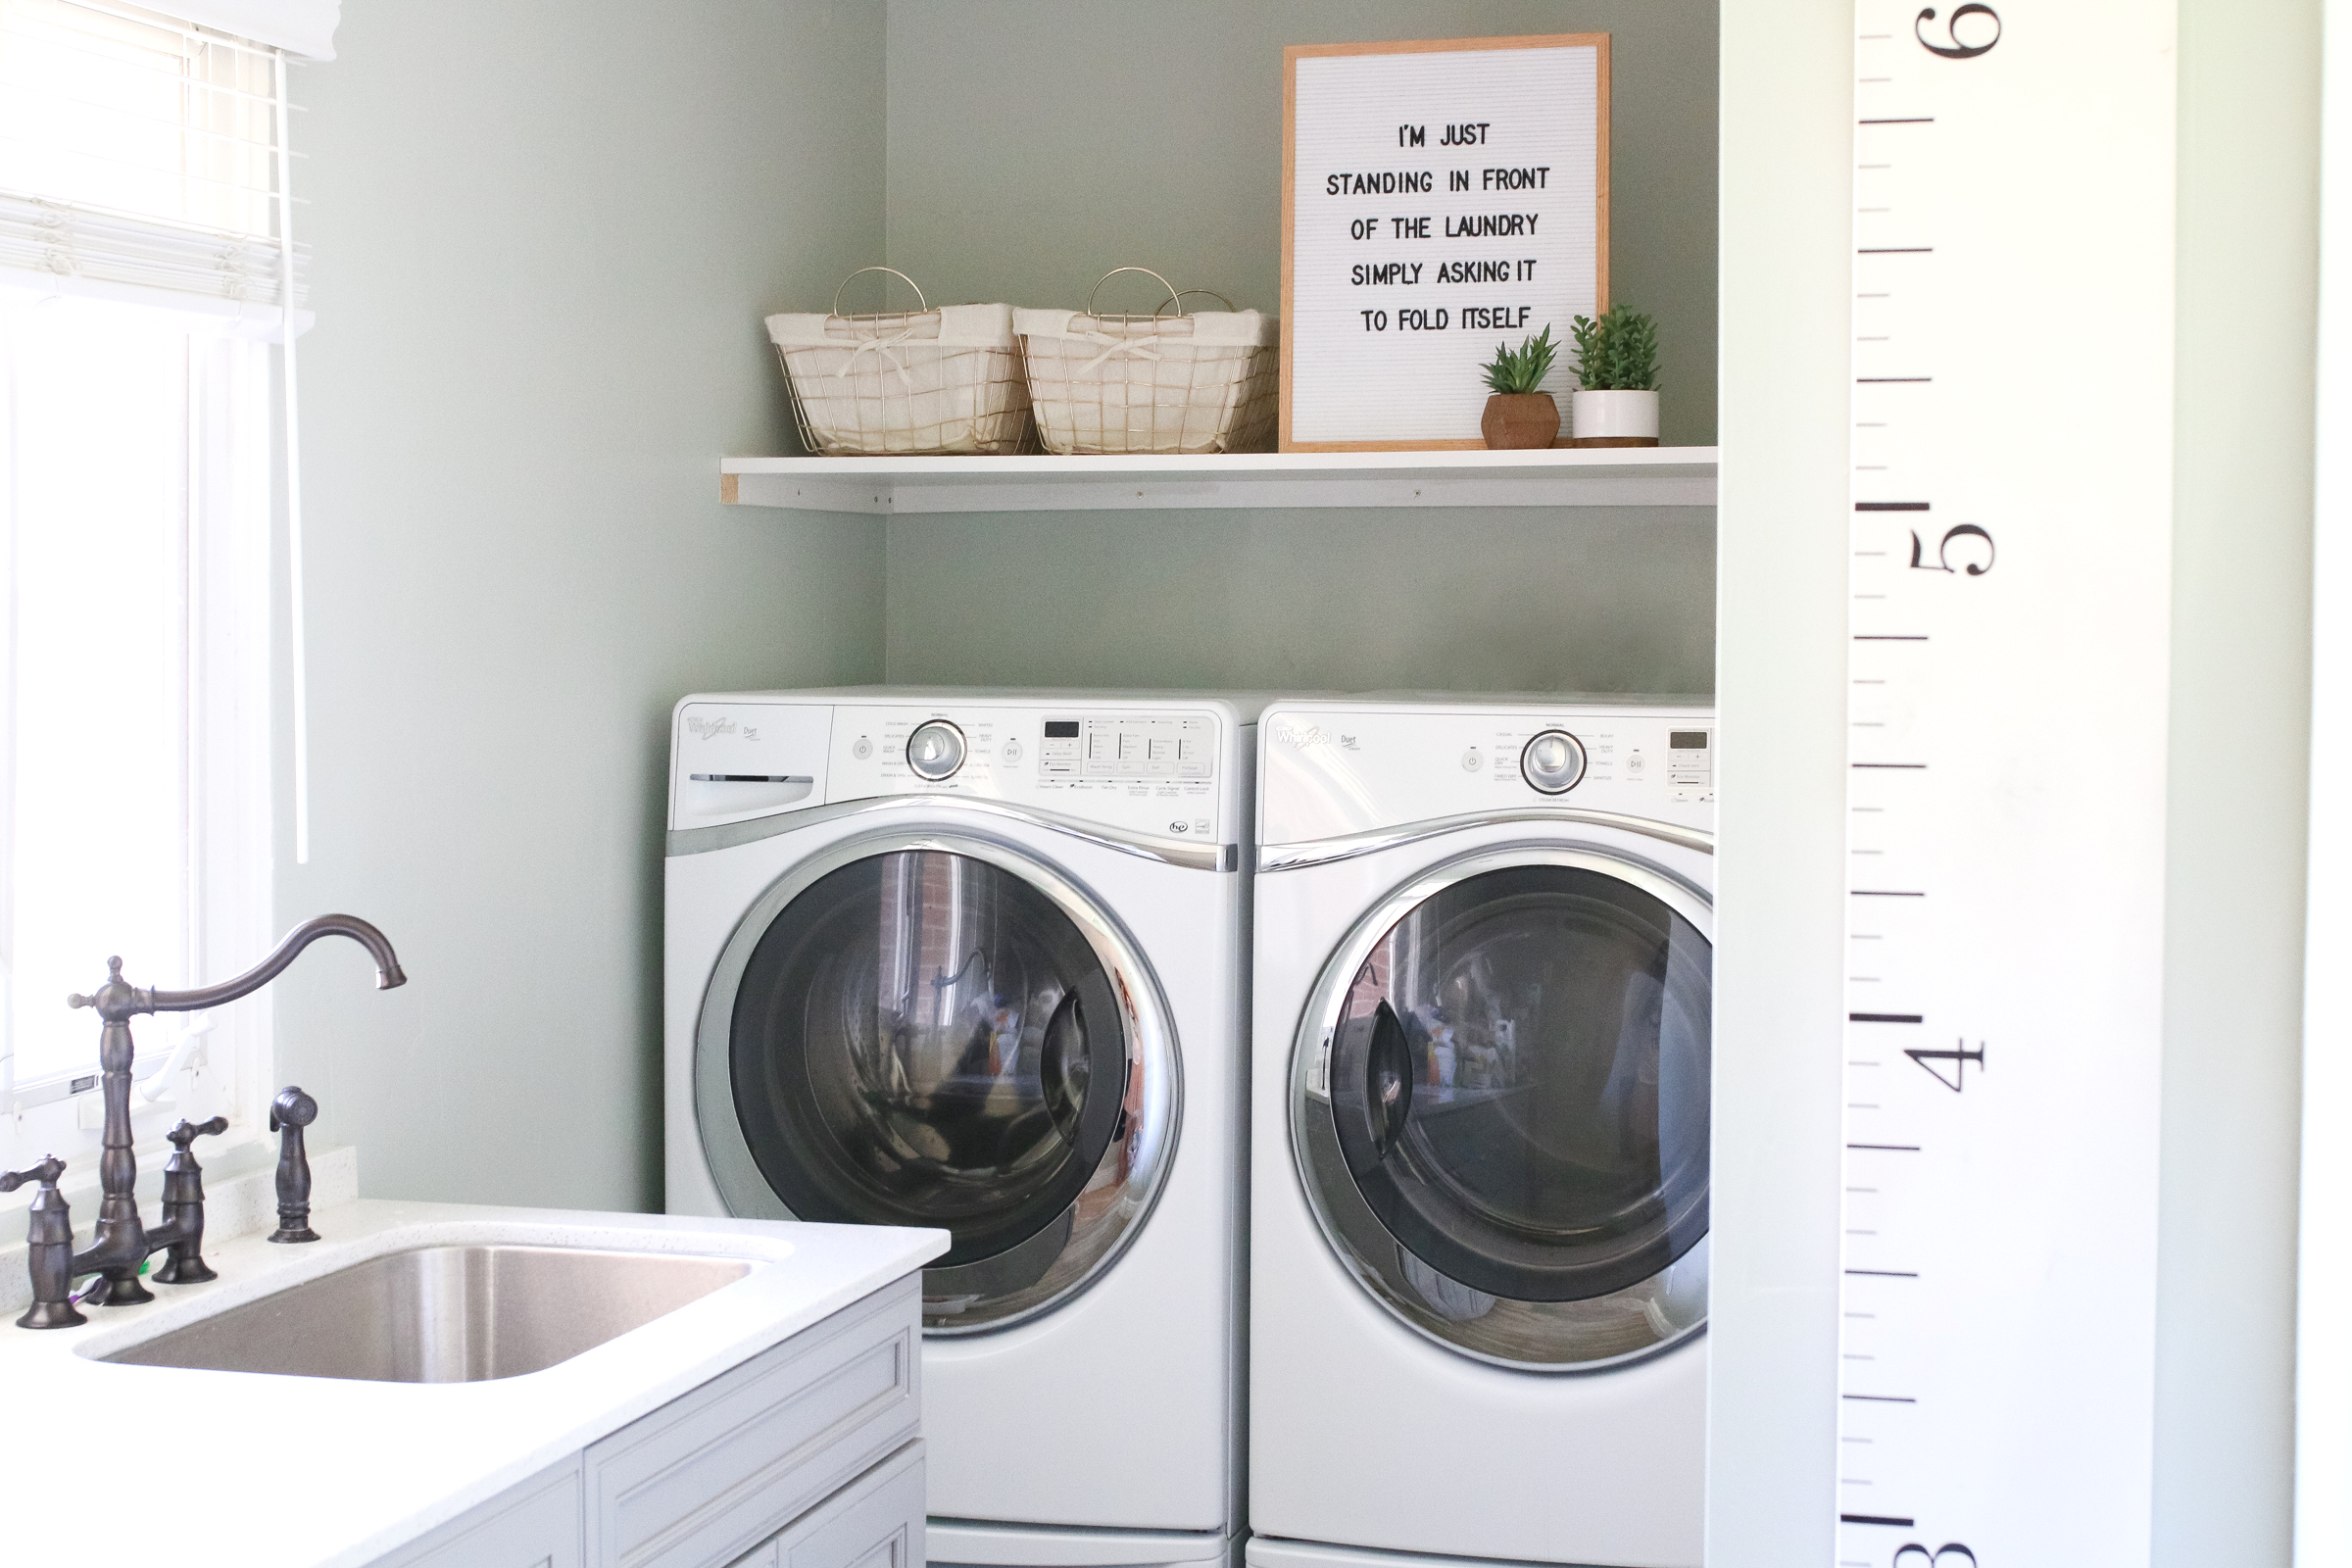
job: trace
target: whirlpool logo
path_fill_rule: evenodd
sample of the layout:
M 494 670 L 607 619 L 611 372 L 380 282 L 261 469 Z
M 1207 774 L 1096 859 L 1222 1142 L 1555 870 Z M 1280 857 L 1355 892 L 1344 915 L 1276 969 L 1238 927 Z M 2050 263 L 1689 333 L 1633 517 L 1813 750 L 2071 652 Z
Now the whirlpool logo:
M 692 716 L 685 721 L 687 730 L 697 738 L 707 740 L 717 736 L 735 733 L 738 727 L 735 719 L 724 717 L 714 719 Z
M 1277 723 L 1273 728 L 1273 738 L 1277 744 L 1286 744 L 1301 750 L 1316 746 L 1335 746 L 1340 749 L 1353 751 L 1358 747 L 1355 735 L 1332 731 L 1318 725 L 1299 725 L 1288 723 Z

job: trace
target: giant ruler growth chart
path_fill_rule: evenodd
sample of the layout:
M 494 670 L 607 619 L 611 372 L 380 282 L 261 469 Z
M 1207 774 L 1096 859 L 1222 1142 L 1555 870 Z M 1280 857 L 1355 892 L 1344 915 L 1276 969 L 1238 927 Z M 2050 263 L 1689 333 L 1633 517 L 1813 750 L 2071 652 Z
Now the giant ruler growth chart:
M 2146 1563 L 2149 1554 L 2173 411 L 2174 7 L 2168 0 L 2005 0 L 1934 7 L 1857 0 L 1855 57 L 1848 806 L 1837 1561 L 1840 1568 L 2086 1568 Z

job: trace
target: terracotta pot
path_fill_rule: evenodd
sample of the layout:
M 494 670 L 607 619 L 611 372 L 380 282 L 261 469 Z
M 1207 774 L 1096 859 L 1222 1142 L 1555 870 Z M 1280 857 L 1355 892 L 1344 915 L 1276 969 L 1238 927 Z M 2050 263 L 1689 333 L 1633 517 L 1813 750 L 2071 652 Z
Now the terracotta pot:
M 1654 390 L 1576 390 L 1571 397 L 1573 427 L 1570 447 L 1653 447 L 1658 445 L 1658 393 Z
M 1561 425 L 1560 410 L 1549 393 L 1491 394 L 1482 416 L 1481 427 L 1487 448 L 1500 450 L 1536 449 L 1551 447 Z

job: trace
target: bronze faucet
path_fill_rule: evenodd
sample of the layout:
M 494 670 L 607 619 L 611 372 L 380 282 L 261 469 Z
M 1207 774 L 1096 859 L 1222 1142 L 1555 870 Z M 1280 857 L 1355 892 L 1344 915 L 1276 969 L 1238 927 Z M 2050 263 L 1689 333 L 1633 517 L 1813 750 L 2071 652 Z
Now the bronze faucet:
M 162 1283 L 185 1283 L 214 1277 L 197 1252 L 204 1230 L 200 1174 L 187 1145 L 198 1135 L 224 1130 L 225 1122 L 182 1123 L 170 1135 L 176 1151 L 167 1170 L 166 1217 L 151 1230 L 142 1224 L 133 1191 L 135 1176 L 129 1103 L 133 1048 L 128 1019 L 140 1013 L 200 1010 L 241 999 L 274 979 L 306 946 L 324 935 L 344 935 L 367 947 L 378 969 L 377 989 L 401 986 L 407 979 L 388 941 L 372 923 L 352 916 L 329 913 L 295 927 L 269 956 L 243 975 L 214 986 L 179 992 L 138 989 L 122 981 L 121 957 L 109 957 L 109 979 L 91 996 L 69 996 L 70 1006 L 94 1008 L 102 1020 L 101 1058 L 105 1120 L 100 1162 L 102 1201 L 90 1248 L 73 1253 L 70 1212 L 54 1187 L 65 1163 L 52 1156 L 30 1170 L 0 1176 L 0 1192 L 30 1180 L 41 1184 L 32 1209 L 30 1258 L 35 1301 L 19 1326 L 33 1328 L 67 1327 L 83 1321 L 70 1294 L 72 1280 L 94 1273 L 104 1278 L 79 1299 L 114 1306 L 154 1299 L 137 1275 L 150 1253 L 170 1248 L 172 1258 L 156 1277 Z M 288 1158 L 301 1162 L 301 1214 L 293 1224 L 307 1233 L 308 1171 L 297 1130 Z M 281 1239 L 316 1239 L 284 1235 L 288 1162 L 280 1158 Z M 291 1103 L 282 1095 L 272 1112 L 272 1132 Z M 298 1089 L 289 1092 L 310 1107 L 307 1122 L 317 1109 Z

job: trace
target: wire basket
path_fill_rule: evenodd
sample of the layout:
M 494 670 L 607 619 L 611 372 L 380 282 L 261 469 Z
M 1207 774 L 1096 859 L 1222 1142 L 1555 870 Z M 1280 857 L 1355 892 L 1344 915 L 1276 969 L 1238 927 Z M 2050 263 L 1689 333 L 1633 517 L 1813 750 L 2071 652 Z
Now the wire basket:
M 1276 423 L 1278 322 L 1252 310 L 1183 314 L 1182 299 L 1204 290 L 1178 291 L 1146 268 L 1119 268 L 1100 279 L 1083 312 L 1016 309 L 1013 313 L 1041 442 L 1054 454 L 1234 453 L 1272 450 Z M 1150 317 L 1096 314 L 1094 307 L 1103 280 L 1127 271 L 1143 272 L 1167 289 L 1167 297 Z
M 1031 402 L 1015 343 L 1010 306 L 982 304 L 930 308 L 912 279 L 886 268 L 867 268 L 846 279 L 880 270 L 908 282 L 922 308 L 916 312 L 841 316 L 839 289 L 827 314 L 785 314 L 765 320 L 784 371 L 801 439 L 808 453 L 826 456 L 1013 454 L 1032 448 Z

